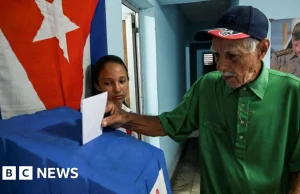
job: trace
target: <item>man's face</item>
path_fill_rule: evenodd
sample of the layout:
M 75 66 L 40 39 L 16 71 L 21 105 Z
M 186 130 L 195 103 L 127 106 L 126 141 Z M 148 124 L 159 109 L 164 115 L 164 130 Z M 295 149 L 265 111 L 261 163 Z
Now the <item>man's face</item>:
M 238 88 L 249 82 L 253 81 L 258 74 L 260 70 L 261 64 L 261 56 L 257 56 L 260 54 L 256 49 L 253 53 L 245 48 L 243 39 L 237 40 L 228 40 L 217 38 L 213 38 L 212 45 L 212 49 L 215 53 L 215 57 L 217 65 L 217 69 L 222 73 L 224 79 L 229 86 L 233 88 Z
M 300 56 L 300 40 L 296 40 L 295 38 L 292 38 L 292 47 L 294 52 L 295 52 L 298 57 Z

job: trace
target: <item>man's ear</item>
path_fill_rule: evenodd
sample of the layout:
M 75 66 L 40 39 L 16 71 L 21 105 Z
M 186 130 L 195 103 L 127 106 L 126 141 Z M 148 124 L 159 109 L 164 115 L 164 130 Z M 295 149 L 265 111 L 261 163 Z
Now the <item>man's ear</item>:
M 268 51 L 269 47 L 270 47 L 270 43 L 269 39 L 265 38 L 267 39 L 265 39 L 261 41 L 260 42 L 258 45 L 258 56 L 262 61 Z
M 97 91 L 101 92 L 100 88 L 98 84 L 94 84 L 94 88 L 95 87 Z

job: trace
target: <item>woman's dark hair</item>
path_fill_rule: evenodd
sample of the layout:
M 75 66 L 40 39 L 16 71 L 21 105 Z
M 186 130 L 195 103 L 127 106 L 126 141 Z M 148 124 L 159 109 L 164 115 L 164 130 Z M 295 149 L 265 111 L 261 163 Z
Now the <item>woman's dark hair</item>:
M 111 62 L 113 63 L 117 63 L 123 66 L 126 72 L 126 74 L 129 81 L 128 71 L 127 67 L 124 62 L 120 57 L 113 55 L 105 55 L 98 60 L 94 66 L 93 81 L 94 84 L 98 84 L 98 78 L 100 74 L 100 73 L 105 66 L 106 64 Z
M 124 68 L 126 72 L 127 78 L 129 81 L 128 69 L 124 62 L 120 57 L 113 55 L 105 55 L 98 60 L 94 66 L 92 71 L 93 73 L 92 75 L 93 83 L 98 85 L 98 78 L 100 74 L 100 73 L 105 66 L 106 64 L 111 63 L 117 63 L 124 67 Z M 128 106 L 125 101 L 123 103 L 127 106 Z

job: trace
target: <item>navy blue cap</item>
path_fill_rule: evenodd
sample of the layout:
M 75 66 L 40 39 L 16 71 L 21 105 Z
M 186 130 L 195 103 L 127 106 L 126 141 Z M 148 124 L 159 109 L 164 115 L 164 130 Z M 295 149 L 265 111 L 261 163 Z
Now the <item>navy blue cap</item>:
M 197 41 L 207 41 L 211 40 L 212 36 L 216 36 L 220 38 L 229 39 L 240 39 L 250 37 L 254 38 L 258 40 L 262 40 L 266 38 L 268 33 L 269 26 L 269 22 L 266 16 L 259 10 L 250 6 L 234 6 L 227 10 L 216 23 L 215 28 L 211 29 L 203 30 L 197 32 L 194 38 Z

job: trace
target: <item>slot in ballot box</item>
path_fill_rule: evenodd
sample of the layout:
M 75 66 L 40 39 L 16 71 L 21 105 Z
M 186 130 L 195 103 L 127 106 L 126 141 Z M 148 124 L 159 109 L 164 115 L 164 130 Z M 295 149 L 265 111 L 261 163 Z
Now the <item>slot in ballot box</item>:
M 124 133 L 114 129 L 105 128 L 102 135 L 82 146 L 81 143 L 82 136 L 81 131 L 81 113 L 66 107 L 61 107 L 53 110 L 42 111 L 32 115 L 26 115 L 20 116 L 7 120 L 0 120 L 0 157 L 1 173 L 0 188 L 1 194 L 98 194 L 111 194 L 115 193 L 126 194 L 141 194 L 152 193 L 157 194 L 172 193 L 165 161 L 163 151 L 151 145 L 136 139 Z M 3 180 L 12 178 L 16 180 Z

